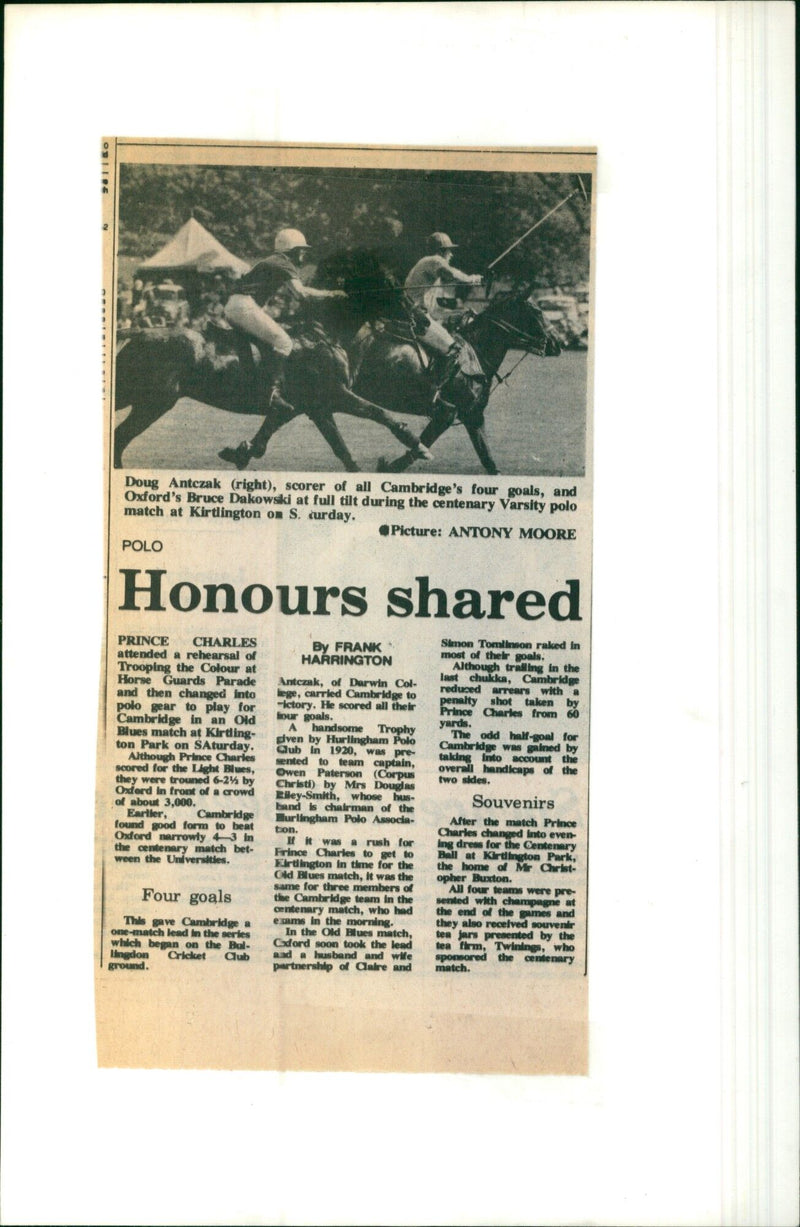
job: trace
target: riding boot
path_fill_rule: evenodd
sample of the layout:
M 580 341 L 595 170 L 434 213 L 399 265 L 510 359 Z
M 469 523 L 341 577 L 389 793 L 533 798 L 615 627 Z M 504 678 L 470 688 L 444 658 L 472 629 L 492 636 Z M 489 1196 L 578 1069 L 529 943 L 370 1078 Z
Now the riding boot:
M 281 410 L 292 414 L 296 412 L 294 406 L 287 401 L 283 394 L 285 386 L 285 369 L 288 356 L 273 351 L 272 360 L 273 375 L 268 389 L 267 406 L 267 411 Z
M 441 390 L 460 369 L 460 358 L 461 346 L 458 341 L 454 341 L 447 352 L 442 355 L 437 355 L 437 366 L 436 375 L 437 391 Z
M 452 392 L 448 386 L 460 372 L 460 344 L 455 341 L 446 353 L 436 357 L 436 364 L 433 372 L 435 383 L 435 389 L 431 404 L 432 409 L 436 410 L 438 406 L 443 405 L 455 414 L 456 408 L 456 402 L 452 397 Z
M 251 459 L 263 457 L 269 440 L 275 425 L 271 420 L 275 414 L 283 412 L 286 417 L 296 416 L 296 409 L 282 395 L 287 356 L 273 352 L 271 356 L 272 377 L 266 390 L 264 408 L 265 418 L 252 440 L 244 440 L 235 448 L 224 448 L 217 454 L 225 461 L 234 464 L 240 470 L 247 468 Z M 262 363 L 265 361 L 262 353 Z

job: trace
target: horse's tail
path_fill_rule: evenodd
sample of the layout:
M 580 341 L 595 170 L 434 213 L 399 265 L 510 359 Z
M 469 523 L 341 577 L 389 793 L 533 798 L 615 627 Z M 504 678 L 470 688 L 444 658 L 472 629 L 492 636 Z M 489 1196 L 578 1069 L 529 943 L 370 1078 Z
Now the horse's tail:
M 167 389 L 176 394 L 182 379 L 199 364 L 203 353 L 203 339 L 199 334 L 187 329 L 171 330 L 155 329 L 134 335 L 117 355 L 115 375 L 115 409 L 120 410 L 140 401 L 150 401 L 164 394 Z

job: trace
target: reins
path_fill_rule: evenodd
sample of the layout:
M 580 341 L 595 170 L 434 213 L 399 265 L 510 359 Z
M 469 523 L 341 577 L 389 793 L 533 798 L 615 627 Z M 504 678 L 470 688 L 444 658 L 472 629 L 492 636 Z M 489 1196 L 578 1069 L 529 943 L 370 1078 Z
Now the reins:
M 509 324 L 492 317 L 487 317 L 489 323 L 501 330 L 511 335 L 522 339 L 532 345 L 536 344 L 535 339 L 531 336 Z
M 532 346 L 538 346 L 535 338 L 519 329 L 486 313 L 481 318 L 501 331 L 514 338 L 520 339 Z M 497 381 L 495 387 L 508 381 L 522 363 L 530 356 L 531 350 L 525 349 L 521 356 L 514 365 L 505 375 L 501 376 L 496 370 L 492 377 Z
M 499 372 L 495 372 L 494 378 L 498 381 L 496 386 L 507 382 L 517 369 L 530 355 L 530 351 L 526 350 L 510 370 L 505 375 L 500 376 Z

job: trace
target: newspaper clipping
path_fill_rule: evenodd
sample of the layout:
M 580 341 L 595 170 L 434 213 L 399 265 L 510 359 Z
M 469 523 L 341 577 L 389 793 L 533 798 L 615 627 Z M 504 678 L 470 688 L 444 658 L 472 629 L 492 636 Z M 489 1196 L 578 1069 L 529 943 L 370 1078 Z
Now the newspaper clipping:
M 96 1011 L 101 1066 L 587 1074 L 588 773 L 591 599 L 594 151 L 290 146 L 107 138 L 102 142 L 106 603 L 100 703 L 96 837 Z

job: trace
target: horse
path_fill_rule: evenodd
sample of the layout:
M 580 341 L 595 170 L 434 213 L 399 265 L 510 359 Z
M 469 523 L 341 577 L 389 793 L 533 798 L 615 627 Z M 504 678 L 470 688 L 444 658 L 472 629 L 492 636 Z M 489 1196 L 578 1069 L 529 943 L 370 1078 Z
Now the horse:
M 130 413 L 114 430 L 114 466 L 119 468 L 127 445 L 174 406 L 181 397 L 190 397 L 213 407 L 240 414 L 264 415 L 264 379 L 258 368 L 265 359 L 247 339 L 238 339 L 228 330 L 209 328 L 206 333 L 187 327 L 150 329 L 133 335 L 116 356 L 115 407 L 119 411 L 131 405 Z M 336 411 L 375 421 L 391 432 L 403 445 L 422 457 L 429 455 L 409 429 L 381 407 L 352 390 L 347 355 L 318 328 L 306 329 L 288 364 L 286 393 L 289 404 L 268 414 L 272 433 L 300 414 L 307 414 L 347 471 L 360 471 L 333 417 Z M 244 469 L 252 454 L 244 443 L 235 449 L 223 449 L 220 457 Z
M 467 314 L 456 335 L 461 341 L 452 372 L 432 395 L 430 372 L 418 345 L 380 332 L 366 349 L 353 385 L 362 396 L 381 396 L 388 409 L 397 408 L 402 400 L 405 412 L 428 415 L 430 419 L 414 447 L 392 461 L 382 457 L 378 464 L 379 471 L 397 472 L 406 470 L 418 457 L 419 449 L 430 449 L 447 429 L 461 422 L 486 473 L 499 473 L 485 435 L 485 415 L 493 388 L 500 382 L 499 372 L 510 348 L 543 356 L 558 356 L 561 346 L 549 332 L 541 310 L 529 300 L 530 286 L 515 291 L 497 293 L 480 314 Z
M 480 314 L 466 312 L 459 331 L 459 350 L 443 371 L 424 354 L 416 336 L 425 329 L 426 320 L 408 299 L 400 284 L 375 252 L 361 252 L 341 254 L 319 268 L 314 282 L 325 286 L 331 282 L 343 284 L 349 298 L 343 305 L 334 304 L 334 312 L 326 320 L 326 326 L 343 343 L 349 342 L 354 392 L 395 412 L 427 416 L 430 420 L 419 437 L 399 458 L 378 460 L 378 471 L 402 471 L 421 457 L 429 458 L 431 445 L 456 421 L 464 425 L 484 470 L 492 475 L 498 472 L 485 435 L 484 416 L 495 380 L 510 348 L 545 356 L 559 355 L 560 345 L 548 330 L 542 311 L 530 301 L 530 286 L 496 294 Z M 267 417 L 253 439 L 239 445 L 238 456 L 243 468 L 249 457 L 263 455 L 270 438 L 281 423 Z

